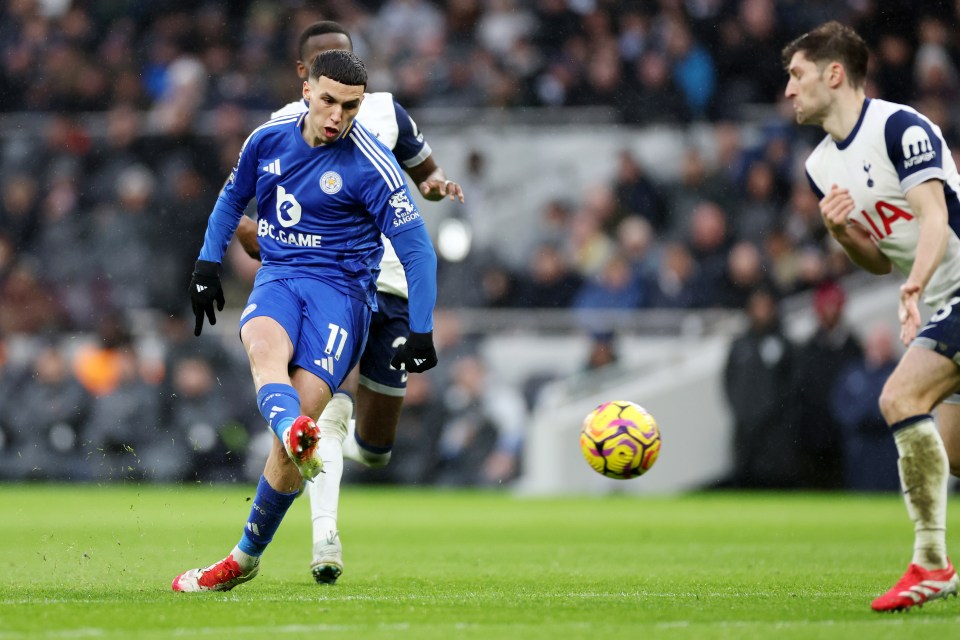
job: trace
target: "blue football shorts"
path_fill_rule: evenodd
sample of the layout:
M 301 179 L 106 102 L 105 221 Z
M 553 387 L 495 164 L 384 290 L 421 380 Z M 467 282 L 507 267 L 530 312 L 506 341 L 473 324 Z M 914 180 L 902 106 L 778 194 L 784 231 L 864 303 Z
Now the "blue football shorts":
M 960 307 L 960 291 L 958 291 L 942 306 L 931 316 L 928 322 L 920 331 L 911 346 L 923 347 L 944 355 L 960 365 Z M 960 392 L 947 397 L 943 402 L 949 404 L 960 404 Z
M 390 396 L 403 397 L 406 391 L 407 371 L 391 368 L 390 362 L 399 346 L 405 342 L 409 332 L 409 304 L 407 299 L 398 296 L 377 292 L 378 310 L 373 315 L 369 330 L 369 336 L 360 361 L 360 384 L 376 392 Z
M 324 380 L 335 391 L 358 361 L 365 345 L 372 312 L 365 302 L 341 292 L 324 282 L 315 278 L 303 277 L 271 281 L 255 286 L 251 292 L 240 320 L 240 327 L 255 317 L 266 316 L 276 320 L 285 330 L 294 346 L 291 365 L 307 370 Z

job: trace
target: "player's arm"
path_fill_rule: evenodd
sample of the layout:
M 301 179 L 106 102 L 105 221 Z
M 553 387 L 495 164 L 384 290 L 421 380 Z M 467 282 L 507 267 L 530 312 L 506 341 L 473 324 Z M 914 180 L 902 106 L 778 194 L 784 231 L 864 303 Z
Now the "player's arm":
M 918 222 L 920 228 L 915 261 L 906 282 L 919 286 L 923 291 L 942 259 L 947 246 L 948 230 L 948 216 L 942 180 L 933 179 L 924 182 L 910 189 L 905 195 L 912 211 Z
M 390 238 L 394 248 L 406 274 L 409 291 L 409 315 L 410 333 L 405 343 L 399 347 L 391 363 L 394 368 L 405 367 L 408 372 L 423 372 L 437 365 L 437 355 L 432 341 L 433 315 L 437 290 L 436 279 L 437 259 L 430 237 L 424 225 L 420 224 L 401 231 Z
M 398 130 L 398 136 L 393 152 L 398 162 L 413 181 L 424 198 L 431 201 L 439 201 L 446 197 L 453 201 L 465 202 L 461 186 L 448 178 L 442 168 L 438 166 L 432 155 L 432 150 L 423 137 L 416 124 L 403 107 L 394 100 L 393 104 Z
M 237 239 L 244 251 L 252 258 L 259 261 L 261 259 L 257 231 L 257 223 L 249 217 L 243 216 L 239 222 L 236 232 Z
M 932 178 L 917 185 L 906 192 L 905 197 L 919 225 L 919 235 L 917 243 L 915 260 L 906 281 L 900 288 L 900 304 L 899 315 L 901 326 L 901 341 L 906 345 L 912 342 L 920 326 L 919 302 L 928 282 L 941 262 L 946 249 L 948 234 L 948 216 L 942 180 Z
M 890 273 L 892 269 L 892 263 L 883 253 L 864 228 L 855 223 L 849 221 L 848 216 L 855 208 L 855 202 L 847 189 L 841 189 L 836 185 L 832 185 L 829 192 L 821 198 L 819 205 L 822 218 L 828 231 L 855 264 L 873 274 L 882 275 Z
M 193 273 L 189 289 L 192 307 L 195 317 L 195 335 L 200 336 L 205 315 L 212 326 L 215 322 L 214 301 L 221 312 L 225 303 L 220 279 L 221 264 L 228 245 L 242 218 L 247 204 L 255 193 L 256 168 L 255 153 L 246 148 L 251 139 L 247 139 L 236 166 L 219 194 L 208 222 L 203 245 Z

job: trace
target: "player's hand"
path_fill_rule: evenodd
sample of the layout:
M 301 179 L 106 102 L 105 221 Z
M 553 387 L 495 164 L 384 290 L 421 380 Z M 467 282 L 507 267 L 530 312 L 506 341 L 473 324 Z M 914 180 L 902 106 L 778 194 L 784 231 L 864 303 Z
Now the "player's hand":
M 194 336 L 199 336 L 202 330 L 204 314 L 208 318 L 210 325 L 216 325 L 216 318 L 213 303 L 217 302 L 217 310 L 222 312 L 225 302 L 220 277 L 220 264 L 215 262 L 198 260 L 195 265 L 195 269 L 190 284 L 189 290 L 192 307 L 196 320 Z
M 462 188 L 459 184 L 451 180 L 446 179 L 442 180 L 434 178 L 430 178 L 420 183 L 419 186 L 420 191 L 424 198 L 431 201 L 438 201 L 446 197 L 453 201 L 459 200 L 460 204 L 464 202 L 464 196 Z
M 909 346 L 915 337 L 919 329 L 921 321 L 919 310 L 919 299 L 922 292 L 921 286 L 908 281 L 900 287 L 900 297 L 898 314 L 900 323 L 900 338 L 903 346 Z
M 836 185 L 832 185 L 830 191 L 819 203 L 820 212 L 828 231 L 835 237 L 846 234 L 847 223 L 847 217 L 855 208 L 855 203 L 848 189 L 841 189 Z
M 405 342 L 399 346 L 391 362 L 391 367 L 398 370 L 403 369 L 412 373 L 421 373 L 434 367 L 438 362 L 436 351 L 433 344 L 432 331 L 424 333 L 411 332 Z

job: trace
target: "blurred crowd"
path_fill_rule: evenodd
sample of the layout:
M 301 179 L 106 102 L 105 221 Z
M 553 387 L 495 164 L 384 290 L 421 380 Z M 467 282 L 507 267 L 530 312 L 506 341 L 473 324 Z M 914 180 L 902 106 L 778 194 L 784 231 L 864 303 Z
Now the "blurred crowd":
M 878 70 L 873 79 L 883 94 L 903 102 L 929 92 L 955 91 L 955 3 L 935 0 L 624 0 L 233 0 L 229 2 L 161 0 L 138 2 L 118 0 L 9 0 L 0 11 L 0 110 L 101 111 L 121 103 L 143 109 L 167 105 L 171 109 L 216 108 L 228 103 L 247 109 L 272 110 L 288 101 L 286 75 L 301 29 L 321 16 L 341 23 L 350 30 L 357 50 L 372 72 L 371 85 L 393 92 L 408 107 L 612 106 L 629 123 L 739 118 L 744 104 L 776 102 L 783 86 L 779 54 L 784 42 L 828 19 L 839 19 L 859 29 L 878 54 Z
M 392 92 L 415 115 L 426 107 L 514 109 L 599 106 L 609 109 L 623 128 L 698 123 L 712 131 L 712 154 L 690 145 L 677 175 L 656 178 L 627 150 L 607 183 L 586 187 L 577 201 L 553 199 L 517 217 L 536 229 L 527 264 L 517 266 L 483 246 L 461 263 L 440 260 L 440 304 L 445 307 L 571 309 L 583 313 L 602 362 L 608 341 L 588 320 L 596 309 L 746 309 L 758 289 L 778 299 L 837 280 L 851 270 L 848 260 L 827 238 L 800 164 L 819 134 L 792 126 L 779 53 L 786 41 L 829 18 L 855 25 L 874 50 L 867 94 L 915 105 L 939 125 L 955 152 L 960 148 L 960 114 L 949 107 L 960 92 L 960 46 L 957 3 L 925 1 L 611 0 L 328 0 L 239 0 L 234 2 L 9 0 L 0 10 L 0 337 L 29 337 L 33 348 L 17 367 L 3 366 L 0 405 L 0 475 L 7 477 L 201 479 L 242 477 L 262 435 L 255 406 L 227 400 L 250 395 L 244 361 L 213 338 L 194 339 L 187 325 L 185 291 L 212 204 L 250 129 L 296 94 L 293 68 L 299 31 L 317 19 L 335 19 L 348 28 L 371 73 L 370 87 Z M 457 337 L 448 344 L 456 355 L 431 376 L 412 376 L 398 446 L 427 453 L 362 477 L 422 482 L 497 483 L 514 478 L 531 398 L 493 384 L 472 338 Z M 227 299 L 237 306 L 245 299 L 257 264 L 232 247 L 227 263 Z M 452 168 L 470 196 L 486 189 L 484 165 L 497 160 L 492 147 L 474 149 L 466 166 Z M 160 320 L 150 349 L 132 336 L 136 314 L 147 311 Z M 741 130 L 759 104 L 767 115 L 759 137 L 746 138 Z M 26 113 L 35 127 L 10 126 Z M 464 274 L 481 286 L 462 287 Z
M 812 294 L 817 327 L 812 335 L 801 343 L 794 342 L 784 333 L 777 297 L 762 287 L 750 294 L 746 306 L 749 328 L 732 343 L 723 372 L 723 389 L 734 419 L 734 466 L 730 475 L 717 486 L 739 488 L 876 491 L 896 491 L 899 487 L 896 446 L 879 408 L 878 398 L 885 382 L 897 364 L 901 351 L 891 325 L 880 320 L 868 327 L 864 335 L 856 335 L 845 316 L 846 292 L 840 284 L 828 281 L 820 284 Z

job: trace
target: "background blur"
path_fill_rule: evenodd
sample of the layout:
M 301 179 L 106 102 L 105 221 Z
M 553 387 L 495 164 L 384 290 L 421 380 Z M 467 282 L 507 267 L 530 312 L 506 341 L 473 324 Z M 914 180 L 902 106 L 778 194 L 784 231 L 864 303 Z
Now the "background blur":
M 466 205 L 419 202 L 441 257 L 435 335 L 441 365 L 424 375 L 412 375 L 392 464 L 378 472 L 348 467 L 347 481 L 514 487 L 524 491 L 672 491 L 705 486 L 885 490 L 897 488 L 895 450 L 876 409 L 877 394 L 900 352 L 895 339 L 897 277 L 873 278 L 858 274 L 826 234 L 801 167 L 823 132 L 794 125 L 779 50 L 794 37 L 830 18 L 855 26 L 873 49 L 867 95 L 913 105 L 939 125 L 955 152 L 960 147 L 958 3 L 896 0 L 666 0 L 236 1 L 10 0 L 0 9 L 0 480 L 256 481 L 271 434 L 263 425 L 235 327 L 258 265 L 233 245 L 225 265 L 226 308 L 217 325 L 194 339 L 187 286 L 215 198 L 249 132 L 301 92 L 295 69 L 297 36 L 312 21 L 332 18 L 348 28 L 371 73 L 370 91 L 392 91 L 421 127 L 438 163 L 465 188 Z M 660 463 L 642 480 L 622 484 L 595 475 L 581 459 L 576 439 L 581 419 L 596 403 L 624 398 L 643 404 L 658 418 L 665 438 Z

